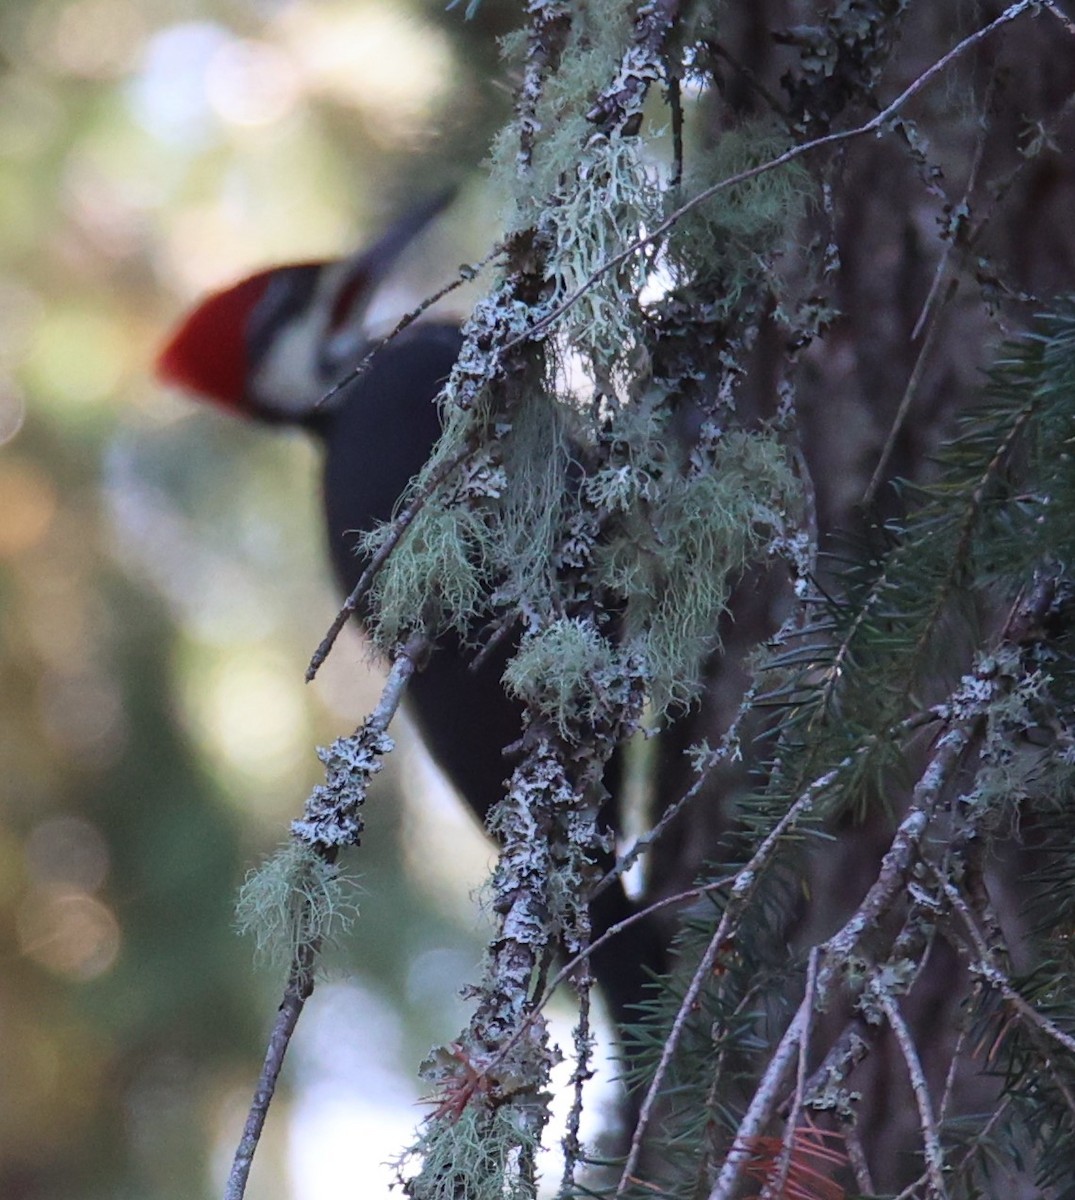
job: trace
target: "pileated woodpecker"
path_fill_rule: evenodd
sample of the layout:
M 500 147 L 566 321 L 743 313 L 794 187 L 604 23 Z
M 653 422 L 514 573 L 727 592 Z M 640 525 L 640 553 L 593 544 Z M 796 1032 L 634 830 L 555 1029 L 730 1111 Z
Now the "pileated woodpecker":
M 340 388 L 325 406 L 319 402 L 371 349 L 362 324 L 370 300 L 404 248 L 448 202 L 445 194 L 402 217 L 369 249 L 343 261 L 282 266 L 260 272 L 206 299 L 185 319 L 159 357 L 158 376 L 241 415 L 267 422 L 304 426 L 324 444 L 324 502 L 330 552 L 341 587 L 349 593 L 367 564 L 353 549 L 356 535 L 391 517 L 397 499 L 425 461 L 441 429 L 435 399 L 461 348 L 461 336 L 455 325 L 418 323 L 375 351 L 363 375 Z M 490 655 L 474 668 L 460 638 L 450 634 L 440 639 L 426 667 L 409 682 L 408 705 L 430 754 L 481 822 L 502 794 L 510 768 L 503 753 L 521 734 L 521 709 L 505 693 L 500 679 L 512 647 Z M 661 969 L 664 953 L 656 933 L 642 921 L 592 956 L 595 974 L 618 1023 L 630 1018 L 629 1006 L 639 1003 L 648 972 Z M 635 910 L 618 883 L 603 892 L 591 911 L 594 938 Z M 616 825 L 614 796 L 606 807 L 605 821 Z

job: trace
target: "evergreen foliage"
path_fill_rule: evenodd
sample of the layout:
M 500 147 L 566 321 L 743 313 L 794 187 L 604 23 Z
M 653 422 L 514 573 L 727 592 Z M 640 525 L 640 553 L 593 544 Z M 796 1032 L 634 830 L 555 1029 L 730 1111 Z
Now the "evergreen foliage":
M 824 1011 L 845 988 L 874 1038 L 885 1017 L 870 995 L 906 996 L 937 939 L 946 939 L 969 967 L 962 981 L 967 1040 L 945 1068 L 998 1074 L 997 1110 L 978 1117 L 976 1141 L 965 1116 L 939 1128 L 953 1196 L 988 1195 L 994 1162 L 1017 1149 L 1039 1187 L 1068 1195 L 1073 1127 L 1065 1095 L 1075 1060 L 1075 1009 L 1070 996 L 1070 919 L 1075 892 L 1075 866 L 1060 831 L 1074 798 L 1070 585 L 1064 573 L 1072 527 L 1053 518 L 1054 498 L 1071 486 L 1064 449 L 1075 433 L 1075 303 L 1065 300 L 1026 337 L 1005 346 L 990 375 L 982 405 L 964 418 L 940 457 L 941 475 L 931 487 L 906 490 L 913 510 L 885 526 L 887 549 L 858 562 L 838 564 L 847 592 L 818 598 L 819 617 L 803 630 L 804 646 L 779 647 L 762 670 L 783 681 L 765 697 L 780 713 L 774 727 L 774 768 L 763 788 L 740 801 L 743 824 L 759 839 L 780 826 L 810 780 L 825 779 L 824 801 L 781 830 L 781 845 L 765 863 L 769 886 L 751 869 L 752 901 L 712 976 L 697 996 L 663 1085 L 669 1095 L 659 1136 L 669 1149 L 666 1195 L 692 1196 L 714 1160 L 713 1134 L 726 1148 L 744 1116 L 742 1059 L 753 1051 L 762 1063 L 787 1022 L 771 1004 L 802 995 L 809 961 L 800 955 L 781 962 L 781 929 L 787 928 L 790 872 L 803 869 L 801 833 L 893 801 L 901 779 L 915 777 L 947 798 L 927 819 L 932 834 L 918 846 L 903 893 L 863 924 L 829 968 L 845 975 L 830 995 L 815 981 L 813 1007 Z M 1014 839 L 1019 857 L 1039 862 L 1034 944 L 1008 945 L 981 876 L 996 855 L 1010 856 Z M 855 1126 L 856 1096 L 845 1080 L 853 1063 L 836 1061 L 811 1077 L 801 1103 Z M 975 732 L 958 772 L 924 761 L 913 730 L 953 728 L 969 721 Z M 681 956 L 689 976 L 727 911 L 719 905 L 707 923 L 693 922 Z M 681 1011 L 683 983 L 665 987 L 654 1010 Z M 638 1031 L 657 1057 L 665 1046 L 649 1019 Z M 974 637 L 965 622 L 970 603 L 984 616 Z M 1012 962 L 1037 962 L 1035 968 L 1017 973 Z M 975 671 L 954 684 L 974 655 Z
M 647 708 L 659 721 L 688 708 L 701 692 L 736 589 L 752 572 L 787 618 L 769 649 L 741 662 L 752 677 L 737 719 L 755 728 L 749 785 L 741 788 L 716 875 L 734 873 L 685 922 L 676 974 L 661 982 L 632 1038 L 641 1123 L 614 1194 L 731 1197 L 741 1177 L 760 1179 L 773 1195 L 816 1176 L 830 1195 L 870 1190 L 857 1079 L 886 1039 L 904 1066 L 903 1096 L 919 1121 L 902 1148 L 921 1159 L 923 1195 L 983 1186 L 1000 1135 L 1026 1149 L 1028 1171 L 1043 1187 L 1057 1184 L 1071 1140 L 1062 1073 L 1042 1049 L 1072 1051 L 1075 1011 L 1065 1004 L 1055 927 L 1010 948 L 990 894 L 992 859 L 1032 854 L 1070 795 L 1069 666 L 1065 637 L 1071 521 L 1065 518 L 1073 412 L 1072 309 L 1063 305 L 1002 351 L 978 405 L 961 415 L 929 481 L 898 485 L 898 515 L 875 520 L 806 578 L 816 553 L 800 454 L 794 359 L 836 317 L 821 282 L 839 266 L 833 236 L 795 240 L 805 221 L 832 220 L 829 182 L 798 163 L 750 174 L 873 93 L 896 46 L 903 5 L 840 4 L 825 28 L 788 36 L 802 51 L 783 132 L 771 116 L 746 120 L 695 152 L 669 188 L 641 110 L 650 83 L 666 76 L 669 29 L 655 9 L 637 16 L 621 58 L 593 31 L 588 8 L 533 7 L 518 122 L 498 143 L 493 166 L 513 209 L 505 275 L 471 325 L 469 346 L 443 396 L 449 427 L 437 459 L 471 448 L 466 468 L 427 505 L 428 529 L 455 530 L 459 545 L 445 553 L 421 526 L 377 600 L 383 642 L 415 624 L 415 595 L 437 596 L 432 624 L 474 631 L 477 619 L 514 622 L 523 630 L 504 682 L 527 708 L 524 759 L 492 824 L 506 842 L 492 902 L 503 918 L 463 1057 L 482 1055 L 481 1086 L 440 1069 L 437 1151 L 407 1187 L 419 1199 L 470 1174 L 468 1153 L 441 1161 L 444 1116 L 459 1100 L 496 1111 L 535 1103 L 548 1059 L 537 1041 L 529 1087 L 525 1055 L 494 1048 L 536 996 L 554 937 L 585 943 L 561 897 L 587 883 L 577 864 L 595 860 L 594 824 L 578 821 L 588 787 Z M 840 831 L 888 824 L 889 840 L 864 896 L 809 936 L 810 879 Z M 920 983 L 947 957 L 960 964 L 950 984 L 952 1036 L 924 1066 L 911 1009 Z M 1001 1108 L 968 1137 L 965 1114 L 951 1109 L 953 1088 L 1000 1068 L 1007 1078 L 988 1094 Z M 746 401 L 761 342 L 773 348 L 775 331 L 788 349 L 768 412 Z M 1060 912 L 1071 912 L 1069 856 L 1045 855 Z M 680 216 L 680 188 L 696 194 L 743 172 L 747 178 Z M 513 1174 L 492 1173 L 493 1187 L 533 1194 L 520 1145 Z M 915 172 L 929 173 L 923 139 L 906 131 Z M 931 1097 L 928 1075 L 948 1078 L 943 1096 Z M 670 213 L 667 238 L 646 240 Z M 722 756 L 697 751 L 701 772 Z
M 1071 644 L 1075 417 L 1075 303 L 1062 301 L 999 350 L 976 405 L 929 420 L 916 400 L 959 283 L 975 289 L 975 348 L 997 344 L 993 315 L 1015 295 L 976 244 L 964 221 L 992 129 L 966 157 L 963 207 L 949 200 L 925 139 L 898 110 L 970 50 L 1043 5 L 1016 3 L 880 98 L 906 22 L 900 0 L 840 0 L 817 26 L 782 29 L 785 74 L 761 81 L 725 51 L 718 35 L 726 6 L 684 17 L 674 5 L 606 6 L 535 0 L 513 49 L 520 74 L 515 120 L 495 144 L 491 168 L 508 213 L 499 277 L 465 327 L 466 346 L 442 394 L 445 433 L 397 517 L 366 540 L 366 552 L 394 546 L 371 592 L 373 634 L 399 667 L 445 628 L 478 645 L 507 641 L 512 654 L 503 682 L 525 711 L 506 794 L 487 820 L 502 849 L 488 897 L 497 924 L 467 1030 L 426 1064 L 436 1107 L 402 1169 L 411 1200 L 534 1196 L 553 1049 L 541 1010 L 557 947 L 588 947 L 588 903 L 608 841 L 598 817 L 608 765 L 650 712 L 681 751 L 692 705 L 703 705 L 721 749 L 699 739 L 690 755 L 697 774 L 666 807 L 644 848 L 675 879 L 710 855 L 679 931 L 675 969 L 655 986 L 629 1044 L 639 1124 L 607 1195 L 733 1200 L 753 1180 L 765 1195 L 979 1196 L 1006 1152 L 1019 1182 L 1070 1196 L 1075 1007 L 1068 990 L 1075 859 L 1067 848 L 1075 746 Z M 944 209 L 940 251 L 920 307 L 894 337 L 861 298 L 840 296 L 841 234 L 858 217 L 835 203 L 852 140 L 870 133 Z M 810 388 L 827 334 L 831 381 L 853 330 L 855 368 L 864 378 L 853 422 L 825 409 L 825 387 Z M 710 804 L 705 854 L 676 853 L 661 836 L 699 794 Z M 561 1194 L 604 1194 L 578 1143 L 578 1092 Z M 871 483 L 827 466 L 815 443 L 854 441 Z M 579 1001 L 576 1080 L 589 1074 L 588 974 L 572 964 Z M 918 357 L 892 390 L 882 342 L 916 341 Z M 1028 878 L 1049 891 L 1027 928 Z M 842 206 L 887 202 L 881 184 L 867 196 L 845 191 Z M 652 112 L 663 87 L 673 154 Z M 910 412 L 920 421 L 918 454 L 906 453 Z M 1014 185 L 1018 167 L 988 193 L 995 203 Z M 684 776 L 660 761 L 655 788 Z M 360 829 L 354 801 L 340 825 Z M 684 103 L 685 74 L 702 95 Z

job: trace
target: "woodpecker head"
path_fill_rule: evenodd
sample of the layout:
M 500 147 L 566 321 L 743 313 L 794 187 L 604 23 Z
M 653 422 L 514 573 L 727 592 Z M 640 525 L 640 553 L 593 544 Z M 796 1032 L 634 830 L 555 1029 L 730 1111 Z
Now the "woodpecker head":
M 264 270 L 208 297 L 186 317 L 157 359 L 157 377 L 242 414 L 276 422 L 303 423 L 312 419 L 322 397 L 367 350 L 370 343 L 363 323 L 371 300 L 407 245 L 451 200 L 453 193 L 446 191 L 398 219 L 372 247 L 338 262 L 289 264 Z

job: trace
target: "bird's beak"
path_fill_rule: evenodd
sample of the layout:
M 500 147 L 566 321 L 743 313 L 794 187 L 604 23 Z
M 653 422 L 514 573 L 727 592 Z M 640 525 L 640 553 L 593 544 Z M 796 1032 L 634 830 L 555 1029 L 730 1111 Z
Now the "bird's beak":
M 386 230 L 377 242 L 342 260 L 333 269 L 330 315 L 327 333 L 330 339 L 350 335 L 349 340 L 354 340 L 378 287 L 388 276 L 407 247 L 454 199 L 457 190 L 453 187 L 444 190 L 425 203 L 408 211 Z

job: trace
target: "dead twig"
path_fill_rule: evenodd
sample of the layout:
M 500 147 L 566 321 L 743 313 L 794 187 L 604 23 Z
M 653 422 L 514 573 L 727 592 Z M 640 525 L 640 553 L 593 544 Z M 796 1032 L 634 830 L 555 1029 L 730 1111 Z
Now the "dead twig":
M 314 970 L 321 948 L 321 938 L 298 945 L 294 953 L 283 995 L 268 1043 L 262 1067 L 225 1187 L 224 1200 L 243 1200 L 253 1160 L 275 1092 L 276 1086 L 286 1053 L 306 1002 L 314 990 Z M 427 647 L 426 638 L 416 634 L 398 651 L 376 707 L 355 736 L 371 739 L 383 736 L 400 705 L 405 688 Z M 338 847 L 317 845 L 314 850 L 329 862 L 334 858 Z
M 986 25 L 963 39 L 919 76 L 891 103 L 867 122 L 850 130 L 838 131 L 797 145 L 767 161 L 723 179 L 705 189 L 679 207 L 645 234 L 631 242 L 623 251 L 604 262 L 558 305 L 503 347 L 499 353 L 505 354 L 548 329 L 576 304 L 602 278 L 619 267 L 640 250 L 655 243 L 684 216 L 722 191 L 760 176 L 819 149 L 840 144 L 881 130 L 915 96 L 954 61 L 997 30 L 1036 6 L 1039 0 L 1019 0 Z

